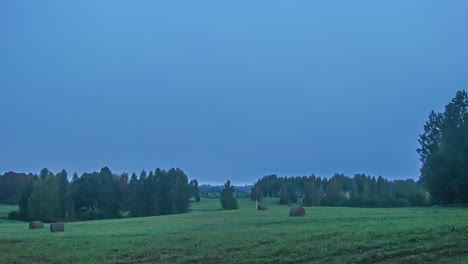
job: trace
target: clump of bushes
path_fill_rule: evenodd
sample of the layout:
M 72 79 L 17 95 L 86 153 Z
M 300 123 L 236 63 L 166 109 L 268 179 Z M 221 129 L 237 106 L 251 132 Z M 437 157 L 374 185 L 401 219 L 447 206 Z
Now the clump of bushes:
M 11 211 L 8 215 L 8 219 L 13 220 L 18 220 L 20 219 L 19 214 L 17 211 Z

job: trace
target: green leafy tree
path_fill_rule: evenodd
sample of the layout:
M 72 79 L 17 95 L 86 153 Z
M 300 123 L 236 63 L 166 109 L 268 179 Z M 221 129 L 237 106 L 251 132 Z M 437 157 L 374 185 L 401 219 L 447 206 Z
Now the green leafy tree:
M 116 178 L 112 173 L 108 167 L 101 168 L 99 175 L 98 198 L 99 218 L 118 218 L 120 215 L 120 207 L 121 203 L 118 185 Z
M 4 176 L 0 175 L 0 204 L 17 204 L 19 200 L 19 197 L 21 193 L 21 190 L 25 183 L 28 177 L 25 173 L 20 173 L 8 172 L 3 175 Z
M 263 197 L 261 189 L 259 186 L 255 185 L 256 186 L 253 186 L 251 190 L 251 194 L 250 197 L 252 201 L 261 202 L 261 201 Z
M 190 188 L 191 198 L 194 198 L 198 203 L 200 200 L 200 191 L 198 186 L 198 182 L 195 178 L 194 180 L 191 180 L 189 184 L 190 184 Z
M 255 201 L 255 208 L 258 209 L 259 203 L 262 199 L 262 192 L 259 186 L 258 185 L 254 185 L 251 190 L 251 192 L 250 197 L 252 201 Z
M 29 219 L 34 219 L 48 222 L 60 220 L 60 209 L 59 190 L 55 176 L 51 172 L 46 176 L 41 178 L 34 183 L 32 191 L 30 198 L 28 202 L 28 209 Z
M 224 210 L 234 210 L 239 208 L 237 200 L 234 196 L 235 188 L 236 187 L 232 186 L 230 181 L 228 180 L 224 185 L 224 189 L 222 189 L 220 195 L 220 199 L 221 205 Z
M 99 208 L 99 192 L 100 180 L 99 173 L 94 172 L 92 173 L 85 173 L 80 177 L 72 181 L 72 196 L 74 204 L 74 209 L 78 219 L 82 220 L 86 220 L 95 219 L 99 218 L 100 213 Z
M 44 180 L 50 173 L 50 172 L 47 168 L 43 168 L 40 172 L 40 178 Z

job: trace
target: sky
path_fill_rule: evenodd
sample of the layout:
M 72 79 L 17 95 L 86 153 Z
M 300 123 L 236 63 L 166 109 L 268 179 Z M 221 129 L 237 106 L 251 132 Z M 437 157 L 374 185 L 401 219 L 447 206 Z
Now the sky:
M 16 1 L 0 1 L 0 174 L 9 171 L 38 173 L 44 167 L 56 172 L 64 168 L 70 173 L 96 171 L 107 165 L 114 172 L 139 172 L 143 169 L 179 167 L 201 183 L 221 184 L 229 179 L 235 184 L 248 184 L 265 175 L 295 176 L 310 175 L 329 177 L 337 172 L 352 175 L 362 173 L 394 179 L 418 177 L 420 164 L 416 151 L 418 137 L 431 110 L 442 111 L 458 90 L 468 89 L 468 1 L 447 1 L 304 0 L 214 1 L 110 1 Z

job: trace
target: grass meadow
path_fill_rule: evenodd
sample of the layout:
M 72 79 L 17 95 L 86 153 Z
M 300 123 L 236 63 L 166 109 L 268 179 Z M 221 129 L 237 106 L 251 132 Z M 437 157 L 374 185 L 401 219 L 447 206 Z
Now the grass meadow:
M 18 206 L 12 205 L 4 205 L 0 204 L 0 221 L 4 221 L 8 216 L 8 213 L 14 210 L 18 210 Z
M 65 233 L 51 233 L 49 229 L 29 230 L 28 223 L 0 219 L 0 263 L 224 263 L 468 263 L 468 209 L 431 207 L 421 208 L 388 208 L 382 209 L 327 207 L 306 207 L 306 217 L 289 218 L 287 206 L 277 204 L 277 200 L 264 200 L 268 207 L 268 211 L 256 211 L 254 203 L 247 199 L 239 199 L 240 209 L 233 211 L 220 211 L 219 201 L 215 199 L 206 199 L 192 205 L 192 212 L 178 215 L 65 223 Z M 16 207 L 9 206 L 0 206 L 0 218 Z

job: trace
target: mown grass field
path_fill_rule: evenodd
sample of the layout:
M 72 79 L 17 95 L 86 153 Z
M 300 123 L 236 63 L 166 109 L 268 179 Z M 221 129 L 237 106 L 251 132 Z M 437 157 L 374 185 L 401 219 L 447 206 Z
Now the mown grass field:
M 18 206 L 12 205 L 6 205 L 0 204 L 0 219 L 6 219 L 8 217 L 8 213 L 14 210 L 18 210 Z
M 28 230 L 28 223 L 2 220 L 0 227 L 0 263 L 6 263 L 278 263 L 468 263 L 468 208 L 411 208 L 377 209 L 316 207 L 306 208 L 307 213 L 305 217 L 293 218 L 288 216 L 288 207 L 277 204 L 276 200 L 267 200 L 268 211 L 256 211 L 254 203 L 247 199 L 240 199 L 241 209 L 236 211 L 211 211 L 219 209 L 219 200 L 206 200 L 193 204 L 191 213 L 178 215 L 67 223 L 63 233 L 52 233 L 46 228 L 39 230 Z M 11 208 L 5 209 L 0 206 L 0 217 L 6 215 Z

